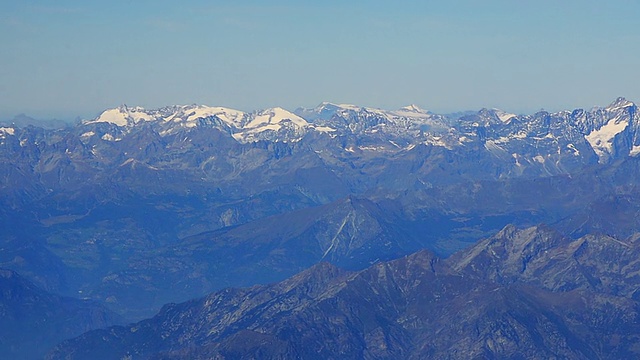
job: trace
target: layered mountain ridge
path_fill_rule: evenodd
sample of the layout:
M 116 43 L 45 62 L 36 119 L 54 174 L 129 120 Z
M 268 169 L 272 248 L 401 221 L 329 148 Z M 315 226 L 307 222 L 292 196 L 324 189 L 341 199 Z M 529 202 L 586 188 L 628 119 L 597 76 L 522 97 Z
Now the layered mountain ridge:
M 123 322 L 116 314 L 93 302 L 59 296 L 45 291 L 23 277 L 11 270 L 0 268 L 0 320 L 2 324 L 0 331 L 0 354 L 5 358 L 42 358 L 50 347 L 65 339 L 79 335 L 89 330 L 108 326 Z
M 450 291 L 464 277 L 458 292 L 484 303 L 475 315 L 503 314 L 500 309 L 515 306 L 492 331 L 479 319 L 478 328 L 493 339 L 481 346 L 472 338 L 461 342 L 481 355 L 486 347 L 492 351 L 512 340 L 495 337 L 495 331 L 515 331 L 521 339 L 564 333 L 548 352 L 523 352 L 522 356 L 572 353 L 586 338 L 566 329 L 596 322 L 608 326 L 593 312 L 586 318 L 565 309 L 546 311 L 547 307 L 564 300 L 574 304 L 574 292 L 597 293 L 600 312 L 608 301 L 635 312 L 635 247 L 640 219 L 640 158 L 637 154 L 637 106 L 621 97 L 605 108 L 519 115 L 491 108 L 450 116 L 434 114 L 414 106 L 392 111 L 329 103 L 293 112 L 275 108 L 251 113 L 197 105 L 174 106 L 153 110 L 124 106 L 106 111 L 97 118 L 63 128 L 2 125 L 0 135 L 0 266 L 15 271 L 47 292 L 99 302 L 132 322 L 153 316 L 166 303 L 179 303 L 227 288 L 258 286 L 260 290 L 324 261 L 345 269 L 327 271 L 351 277 L 424 248 L 434 253 L 434 269 L 416 272 L 451 276 L 440 284 Z M 396 325 L 399 316 L 411 322 L 394 301 L 385 303 L 382 317 L 366 320 L 381 327 L 374 332 L 354 333 L 344 344 L 375 342 L 378 357 L 433 354 L 407 345 L 420 342 L 409 325 Z M 272 342 L 283 357 L 305 351 L 285 345 L 289 341 L 248 330 L 206 345 L 213 352 L 242 353 L 242 345 Z M 313 291 L 335 301 L 335 292 L 326 293 L 324 285 L 301 281 L 287 291 Z M 561 236 L 552 236 L 542 228 L 519 231 L 505 227 L 508 223 L 525 230 L 542 222 Z M 608 260 L 589 261 L 600 253 L 626 262 L 622 269 Z M 403 294 L 389 288 L 375 288 L 403 304 Z M 458 308 L 437 308 L 452 319 L 465 305 L 458 299 Z M 332 349 L 362 357 L 361 345 L 347 349 L 339 346 Z M 327 280 L 334 292 L 346 287 L 321 274 L 310 276 Z M 166 356 L 189 357 L 187 349 L 171 348 Z M 469 253 L 459 253 L 481 239 L 491 239 Z M 538 310 L 537 324 L 520 323 Z M 348 326 L 338 325 L 346 333 L 354 330 L 354 316 Z M 626 329 L 629 323 L 615 321 L 610 324 Z M 446 264 L 446 272 L 439 271 L 436 264 Z M 591 349 L 586 358 L 603 350 Z M 635 355 L 627 347 L 620 354 Z
M 529 158 L 518 152 L 508 152 L 524 139 L 535 140 L 540 144 L 554 143 L 559 153 L 568 152 L 578 157 L 587 144 L 602 163 L 618 155 L 636 156 L 640 151 L 640 142 L 636 134 L 638 126 L 637 105 L 623 98 L 619 98 L 608 106 L 587 111 L 581 109 L 551 113 L 542 111 L 532 115 L 522 115 L 510 114 L 498 109 L 482 109 L 475 114 L 456 119 L 422 110 L 413 104 L 395 111 L 390 111 L 345 104 L 323 103 L 312 109 L 299 108 L 293 113 L 281 108 L 273 108 L 250 113 L 222 107 L 211 107 L 200 105 L 173 106 L 152 110 L 136 107 L 123 106 L 105 111 L 94 120 L 84 121 L 85 125 L 107 123 L 128 129 L 148 122 L 156 125 L 160 134 L 165 135 L 175 132 L 180 128 L 205 127 L 214 127 L 231 134 L 240 142 L 254 142 L 262 140 L 291 142 L 299 141 L 309 132 L 327 133 L 333 136 L 352 134 L 360 136 L 383 132 L 397 149 L 424 143 L 450 148 L 462 146 L 475 140 L 483 142 L 488 150 L 496 153 L 505 152 L 514 157 L 513 162 L 521 167 L 520 160 L 542 162 L 547 160 L 534 157 Z M 408 144 L 401 146 L 393 141 L 401 139 Z M 117 140 L 109 136 L 105 139 Z
M 226 108 L 196 105 L 172 106 L 154 110 L 124 106 L 106 111 L 96 118 L 64 129 L 10 126 L 0 127 L 0 219 L 3 230 L 0 265 L 15 270 L 45 289 L 69 296 L 81 296 L 102 302 L 134 320 L 153 314 L 163 303 L 180 301 L 228 286 L 242 286 L 281 280 L 322 260 L 354 270 L 426 247 L 444 257 L 498 231 L 508 223 L 527 227 L 543 221 L 571 236 L 578 237 L 597 230 L 618 238 L 633 234 L 637 222 L 633 200 L 640 197 L 634 174 L 639 174 L 637 106 L 621 97 L 605 108 L 517 115 L 491 108 L 453 118 L 410 106 L 393 111 L 330 103 L 291 112 L 278 108 L 248 113 Z M 604 206 L 611 210 L 605 217 L 598 212 Z
M 426 250 L 356 272 L 346 272 L 323 262 L 281 283 L 241 289 L 227 289 L 186 303 L 166 305 L 155 317 L 129 326 L 93 331 L 61 344 L 49 355 L 50 359 L 129 357 L 163 359 L 192 358 L 323 358 L 410 359 L 433 358 L 463 359 L 476 358 L 634 358 L 638 356 L 637 341 L 640 336 L 637 265 L 639 259 L 637 236 L 625 241 L 593 235 L 573 240 L 543 225 L 520 230 L 510 225 L 499 233 L 443 261 Z

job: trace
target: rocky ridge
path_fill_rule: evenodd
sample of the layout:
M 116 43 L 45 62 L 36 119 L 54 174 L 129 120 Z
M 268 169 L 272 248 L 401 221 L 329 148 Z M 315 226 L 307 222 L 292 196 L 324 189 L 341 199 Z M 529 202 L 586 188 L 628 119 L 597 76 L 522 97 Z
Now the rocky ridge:
M 90 332 L 59 345 L 48 358 L 115 358 L 120 357 L 166 359 L 189 358 L 325 358 L 407 359 L 430 358 L 466 359 L 471 358 L 633 358 L 639 356 L 635 345 L 640 335 L 638 304 L 635 294 L 638 284 L 636 266 L 639 250 L 635 238 L 623 242 L 603 236 L 590 235 L 576 240 L 567 238 L 543 225 L 520 230 L 510 225 L 496 235 L 443 261 L 425 250 L 391 262 L 380 263 L 359 272 L 345 272 L 325 262 L 277 284 L 240 289 L 227 289 L 190 302 L 167 305 L 153 318 L 133 325 Z

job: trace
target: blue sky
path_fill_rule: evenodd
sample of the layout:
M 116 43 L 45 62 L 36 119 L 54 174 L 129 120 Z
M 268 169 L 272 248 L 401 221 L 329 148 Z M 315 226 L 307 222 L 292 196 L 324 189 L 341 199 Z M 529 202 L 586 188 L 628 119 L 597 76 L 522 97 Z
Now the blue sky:
M 637 24 L 640 2 L 631 0 L 435 1 L 240 1 L 36 1 L 0 1 L 0 119 L 9 119 L 20 112 L 40 118 L 93 117 L 103 109 L 125 104 L 153 108 L 166 105 L 195 103 L 231 107 L 248 111 L 279 105 L 292 110 L 299 106 L 311 107 L 325 101 L 393 109 L 412 103 L 437 112 L 496 107 L 523 114 L 543 108 L 551 110 L 606 105 L 620 95 L 640 102 L 640 28 Z

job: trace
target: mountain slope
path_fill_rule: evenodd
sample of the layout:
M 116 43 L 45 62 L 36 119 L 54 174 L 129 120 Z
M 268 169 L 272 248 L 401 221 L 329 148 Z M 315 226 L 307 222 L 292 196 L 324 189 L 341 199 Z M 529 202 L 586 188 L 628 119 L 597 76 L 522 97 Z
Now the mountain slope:
M 326 205 L 298 210 L 253 221 L 249 223 L 194 235 L 183 239 L 178 243 L 155 249 L 139 250 L 129 258 L 126 268 L 112 271 L 105 275 L 97 288 L 87 294 L 112 298 L 112 304 L 140 310 L 158 308 L 165 303 L 196 297 L 224 287 L 280 281 L 321 261 L 328 261 L 349 269 L 361 269 L 377 261 L 392 259 L 422 248 L 428 243 L 423 234 L 410 232 L 400 226 L 398 215 L 369 201 L 348 197 Z
M 613 249 L 628 248 L 603 237 L 591 236 L 577 240 L 581 249 L 588 242 L 593 251 L 575 252 L 576 243 L 544 227 L 535 227 L 522 230 L 507 227 L 500 234 L 444 261 L 425 251 L 386 263 L 379 263 L 359 272 L 345 272 L 323 262 L 281 283 L 242 289 L 227 289 L 187 303 L 166 305 L 154 318 L 129 326 L 91 332 L 60 344 L 48 358 L 117 358 L 125 355 L 134 358 L 240 358 L 253 357 L 276 358 L 391 358 L 395 359 L 442 358 L 460 359 L 477 358 L 636 358 L 639 354 L 635 345 L 640 336 L 639 305 L 630 291 L 612 291 L 614 286 L 623 289 L 637 288 L 637 279 L 616 266 L 618 259 L 598 245 Z M 557 258 L 575 258 L 589 269 L 590 278 L 608 286 L 591 286 L 578 280 L 573 287 L 558 286 L 587 273 L 580 266 L 567 268 Z M 633 248 L 627 257 L 638 259 L 638 250 Z M 557 268 L 565 268 L 559 278 Z
M 97 304 L 90 301 L 86 301 L 54 295 L 39 288 L 13 271 L 5 269 L 0 269 L 0 321 L 2 325 L 0 329 L 0 356 L 4 358 L 16 358 L 30 359 L 41 358 L 49 348 L 62 340 L 76 336 L 86 331 L 111 325 L 121 322 L 121 318 Z

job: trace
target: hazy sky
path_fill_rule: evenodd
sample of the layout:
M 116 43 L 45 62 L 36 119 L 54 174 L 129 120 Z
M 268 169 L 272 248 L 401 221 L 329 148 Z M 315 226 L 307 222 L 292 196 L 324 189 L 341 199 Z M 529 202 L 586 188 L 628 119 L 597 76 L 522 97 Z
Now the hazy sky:
M 437 112 L 495 107 L 514 112 L 530 112 L 543 108 L 551 110 L 606 105 L 620 95 L 640 102 L 640 0 L 541 0 L 343 1 L 164 1 L 160 0 L 100 1 L 20 1 L 0 1 L 0 120 L 23 112 L 39 118 L 92 117 L 103 109 L 124 104 L 153 108 L 166 105 L 195 103 L 231 107 L 248 111 L 279 105 L 292 110 L 299 106 L 312 107 L 323 101 L 392 109 L 412 103 Z

